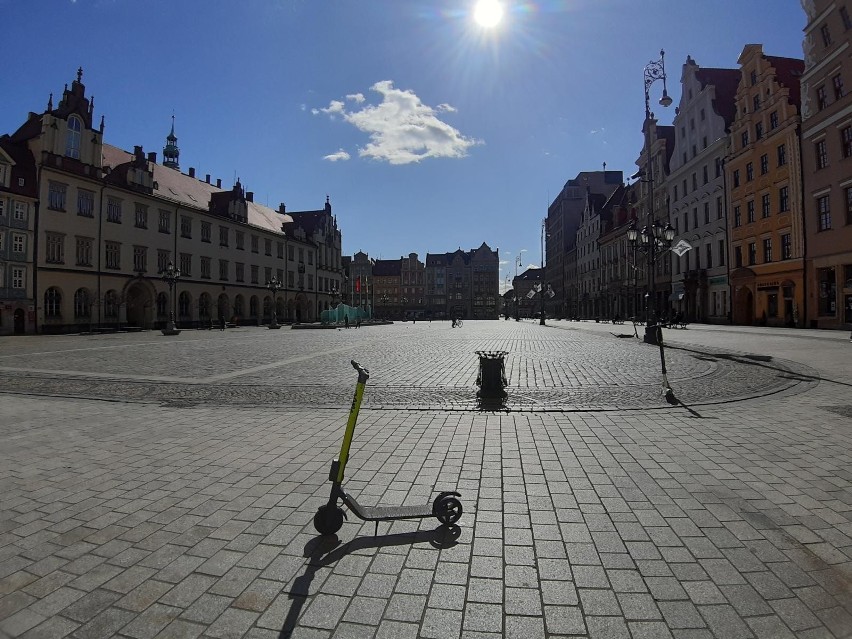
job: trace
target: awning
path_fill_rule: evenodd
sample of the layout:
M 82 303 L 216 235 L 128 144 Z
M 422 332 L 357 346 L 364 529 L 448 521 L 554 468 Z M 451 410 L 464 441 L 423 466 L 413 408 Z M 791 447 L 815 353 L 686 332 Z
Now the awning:
M 674 292 L 676 293 L 672 293 L 669 297 L 669 301 L 678 301 L 682 300 L 685 294 L 684 292 Z

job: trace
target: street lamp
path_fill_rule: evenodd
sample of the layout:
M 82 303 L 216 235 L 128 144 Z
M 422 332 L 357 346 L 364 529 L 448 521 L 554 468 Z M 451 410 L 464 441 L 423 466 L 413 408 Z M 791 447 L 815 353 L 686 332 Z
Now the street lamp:
M 541 290 L 539 291 L 540 295 L 540 325 L 545 326 L 545 239 L 548 235 L 546 232 L 546 225 L 547 221 L 545 217 L 541 224 Z
M 519 321 L 519 301 L 516 289 L 517 289 L 517 285 L 518 269 L 522 264 L 522 258 L 521 254 L 518 254 L 515 259 L 515 279 L 513 283 L 515 290 L 514 300 L 515 314 L 515 321 Z
M 170 312 L 169 319 L 165 328 L 161 329 L 162 335 L 178 335 L 180 331 L 175 324 L 175 300 L 173 292 L 175 287 L 176 281 L 180 278 L 181 274 L 180 270 L 174 267 L 173 262 L 169 261 L 165 269 L 161 272 L 162 278 L 167 284 L 169 289 L 169 300 Z
M 644 252 L 647 256 L 647 282 L 648 288 L 647 299 L 649 299 L 650 313 L 646 318 L 646 328 L 644 341 L 651 344 L 657 344 L 657 316 L 655 282 L 655 267 L 658 257 L 668 252 L 675 235 L 675 230 L 668 222 L 664 228 L 654 220 L 650 227 L 644 226 L 641 231 L 637 229 L 634 219 L 627 231 L 627 238 L 633 250 Z
M 277 302 L 276 297 L 277 292 L 282 289 L 282 282 L 277 279 L 274 275 L 271 280 L 266 283 L 266 287 L 272 292 L 272 320 L 268 327 L 270 329 L 280 329 L 281 327 L 277 322 L 276 306 Z

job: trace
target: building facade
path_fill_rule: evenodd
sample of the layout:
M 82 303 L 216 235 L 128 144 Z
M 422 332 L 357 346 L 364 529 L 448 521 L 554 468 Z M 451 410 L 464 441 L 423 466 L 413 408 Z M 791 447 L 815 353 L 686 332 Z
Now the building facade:
M 5 143 L 26 148 L 32 155 L 38 175 L 33 244 L 32 296 L 34 301 L 34 332 L 62 332 L 121 327 L 162 328 L 173 310 L 180 327 L 208 326 L 219 318 L 242 323 L 271 322 L 273 303 L 278 317 L 295 321 L 313 321 L 332 301 L 331 289 L 339 289 L 341 279 L 340 234 L 327 199 L 324 209 L 291 214 L 259 205 L 238 180 L 231 189 L 223 190 L 219 181 L 196 179 L 194 169 L 182 174 L 174 127 L 167 138 L 162 165 L 139 145 L 131 153 L 104 143 L 104 123 L 94 127 L 94 109 L 82 83 L 82 69 L 54 109 L 52 97 L 43 113 L 33 114 Z M 181 273 L 172 290 L 160 275 L 171 262 Z M 277 292 L 266 286 L 274 277 L 283 284 Z
M 805 230 L 803 222 L 801 160 L 799 141 L 800 113 L 799 80 L 804 67 L 803 60 L 765 55 L 760 44 L 745 45 L 739 60 L 741 74 L 735 98 L 736 114 L 732 122 L 725 168 L 728 193 L 732 302 L 732 320 L 738 324 L 761 324 L 803 327 L 805 323 L 804 260 L 805 250 Z
M 676 230 L 674 246 L 684 240 L 691 248 L 681 255 L 672 251 L 672 292 L 669 300 L 673 311 L 682 313 L 689 322 L 727 323 L 729 309 L 728 248 L 724 162 L 727 149 L 730 126 L 735 114 L 735 93 L 741 76 L 738 69 L 701 68 L 690 56 L 682 67 L 680 101 L 673 124 L 675 135 L 667 186 L 671 223 Z
M 425 282 L 426 316 L 438 319 L 456 317 L 464 319 L 497 319 L 499 314 L 499 252 L 490 248 L 484 241 L 480 247 L 469 251 L 457 250 L 451 253 L 435 254 L 427 253 L 425 265 Z
M 513 288 L 512 307 L 512 313 L 515 318 L 532 318 L 539 317 L 541 303 L 540 299 L 543 273 L 540 268 L 530 267 L 513 278 L 512 284 Z
M 852 18 L 846 5 L 832 0 L 806 0 L 801 3 L 807 16 L 803 46 L 805 54 L 805 69 L 801 78 L 802 120 L 802 173 L 804 196 L 804 228 L 807 240 L 805 268 L 805 286 L 807 298 L 807 326 L 822 328 L 852 328 L 852 99 L 847 88 L 852 82 Z

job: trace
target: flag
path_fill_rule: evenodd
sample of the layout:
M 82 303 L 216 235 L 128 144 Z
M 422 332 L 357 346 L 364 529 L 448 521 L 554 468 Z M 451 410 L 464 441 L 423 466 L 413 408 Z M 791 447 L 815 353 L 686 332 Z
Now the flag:
M 671 250 L 675 253 L 680 257 L 686 253 L 694 247 L 685 240 L 681 239 Z
M 547 286 L 547 294 L 549 298 L 553 298 L 555 296 L 555 292 L 552 289 L 552 287 L 549 283 Z
M 526 297 L 531 299 L 532 298 L 535 296 L 536 292 L 534 289 L 532 289 L 527 293 Z
M 540 291 L 542 287 L 540 283 L 535 283 L 533 287 L 533 289 L 536 293 Z
M 355 292 L 360 294 L 361 290 L 361 280 L 360 276 L 358 276 L 355 281 Z

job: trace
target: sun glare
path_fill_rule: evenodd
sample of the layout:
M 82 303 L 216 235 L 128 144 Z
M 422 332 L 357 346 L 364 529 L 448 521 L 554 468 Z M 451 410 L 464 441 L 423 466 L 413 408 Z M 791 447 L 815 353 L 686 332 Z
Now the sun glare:
M 485 28 L 491 28 L 496 26 L 501 20 L 503 16 L 503 8 L 501 4 L 498 0 L 478 0 L 474 10 L 474 19 L 479 25 Z

